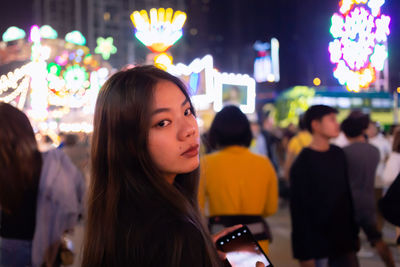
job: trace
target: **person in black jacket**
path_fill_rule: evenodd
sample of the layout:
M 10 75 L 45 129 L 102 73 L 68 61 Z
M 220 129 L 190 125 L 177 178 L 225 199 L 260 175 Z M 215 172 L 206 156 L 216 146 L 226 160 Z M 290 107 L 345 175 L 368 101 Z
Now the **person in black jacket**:
M 358 237 L 358 228 L 354 220 L 354 216 L 345 155 L 342 149 L 329 143 L 330 138 L 337 137 L 339 133 L 339 125 L 336 120 L 336 110 L 328 106 L 318 105 L 309 108 L 305 114 L 305 126 L 312 133 L 313 137 L 310 146 L 303 149 L 293 164 L 290 171 L 290 184 L 291 188 L 290 203 L 290 208 L 292 224 L 292 245 L 294 257 L 300 261 L 300 266 L 304 267 L 325 266 L 356 267 L 358 263 L 356 252 L 359 246 Z
M 222 262 L 218 256 L 215 246 L 199 212 L 197 197 L 199 174 L 199 134 L 194 109 L 184 85 L 179 79 L 153 66 L 144 66 L 118 72 L 107 81 L 100 91 L 96 104 L 91 159 L 91 190 L 89 198 L 87 223 L 82 266 L 142 266 L 164 266 L 168 267 L 191 266 L 221 266 Z
M 396 226 L 400 227 L 400 172 L 399 174 L 395 180 L 389 188 L 385 195 L 379 202 L 379 207 L 382 214 L 385 219 Z M 400 235 L 397 240 L 397 244 L 400 244 Z

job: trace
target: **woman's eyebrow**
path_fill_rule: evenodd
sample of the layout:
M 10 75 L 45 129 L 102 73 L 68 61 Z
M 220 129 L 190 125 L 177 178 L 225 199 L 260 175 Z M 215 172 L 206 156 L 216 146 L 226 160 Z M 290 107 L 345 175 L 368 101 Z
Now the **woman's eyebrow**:
M 182 106 L 183 106 L 190 101 L 189 100 L 187 97 L 181 105 Z
M 168 108 L 160 108 L 155 110 L 154 110 L 151 115 L 152 115 L 152 116 L 157 114 L 160 113 L 164 112 L 168 112 L 172 109 Z
M 168 112 L 172 110 L 169 108 L 160 108 L 155 110 L 154 110 L 151 115 L 153 115 L 164 112 Z M 181 106 L 185 106 L 189 101 L 189 99 L 187 98 L 182 102 Z

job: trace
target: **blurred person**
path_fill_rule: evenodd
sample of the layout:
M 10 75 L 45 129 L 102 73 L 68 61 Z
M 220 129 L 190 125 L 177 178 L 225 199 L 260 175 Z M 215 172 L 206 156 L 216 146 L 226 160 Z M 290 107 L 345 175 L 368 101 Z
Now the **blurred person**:
M 284 178 L 288 180 L 289 178 L 289 174 L 290 168 L 296 157 L 299 155 L 303 148 L 307 147 L 311 143 L 312 137 L 310 133 L 308 131 L 305 126 L 304 119 L 304 114 L 303 114 L 299 116 L 299 133 L 298 133 L 289 141 L 284 165 Z
M 297 130 L 296 126 L 292 123 L 290 123 L 287 127 L 283 129 L 282 139 L 281 142 L 283 150 L 286 151 L 287 149 L 287 147 L 291 139 L 297 134 Z
M 275 133 L 274 119 L 271 115 L 269 110 L 264 114 L 264 118 L 262 120 L 261 128 L 261 132 L 264 137 L 265 142 L 266 144 L 266 148 L 267 156 L 273 165 L 277 174 L 279 171 L 279 159 L 277 153 L 277 151 L 280 140 Z
M 79 136 L 76 134 L 72 134 L 70 133 L 65 135 L 65 138 L 63 147 L 61 148 L 64 153 L 70 158 L 72 162 L 81 172 L 81 173 L 85 175 L 86 178 L 88 170 L 89 154 L 89 147 L 87 146 L 83 143 L 79 141 Z
M 261 155 L 266 156 L 267 154 L 266 148 L 266 144 L 264 136 L 261 132 L 261 128 L 259 124 L 257 119 L 257 115 L 254 113 L 250 115 L 249 114 L 249 119 L 252 135 L 253 137 L 251 142 L 250 147 L 251 152 Z
M 399 210 L 400 204 L 400 172 L 399 174 L 394 181 L 390 186 L 387 192 L 383 198 L 379 201 L 379 207 L 385 219 L 387 220 L 398 228 L 400 227 L 400 208 Z M 397 234 L 397 245 L 400 245 L 400 236 L 398 231 Z
M 290 171 L 290 208 L 292 227 L 292 245 L 294 257 L 299 260 L 301 266 L 359 266 L 356 254 L 359 245 L 358 236 L 358 229 L 354 219 L 354 215 L 347 171 L 346 160 L 343 150 L 336 146 L 330 144 L 330 139 L 339 136 L 339 125 L 336 119 L 337 110 L 328 106 L 318 105 L 309 108 L 305 114 L 304 120 L 306 128 L 312 135 L 312 140 L 309 146 L 303 149 L 295 160 Z
M 237 224 L 247 224 L 251 231 L 253 226 L 261 229 L 252 233 L 260 236 L 260 244 L 264 251 L 268 252 L 268 241 L 272 238 L 264 218 L 275 213 L 277 209 L 278 197 L 277 178 L 273 167 L 267 157 L 250 152 L 249 147 L 252 137 L 249 121 L 239 108 L 233 106 L 227 106 L 217 113 L 209 131 L 209 144 L 217 151 L 202 158 L 199 198 L 200 206 L 204 212 L 207 203 L 209 219 L 209 225 L 212 230 Z
M 66 133 L 62 132 L 61 132 L 57 135 L 59 135 L 59 146 L 56 148 L 61 149 L 62 149 L 65 143 Z
M 343 148 L 346 156 L 348 167 L 348 174 L 353 201 L 355 216 L 357 224 L 363 229 L 372 247 L 375 247 L 380 256 L 387 266 L 394 266 L 394 262 L 393 257 L 388 247 L 382 238 L 382 233 L 377 229 L 377 225 L 374 188 L 375 174 L 380 158 L 379 150 L 375 146 L 368 144 L 364 133 L 368 126 L 369 122 L 369 115 L 364 114 L 357 117 L 351 115 L 343 121 L 341 125 L 342 130 L 351 144 Z
M 396 129 L 393 135 L 393 139 L 392 152 L 391 152 L 387 161 L 386 164 L 382 177 L 385 186 L 390 186 L 400 172 L 400 129 Z
M 383 173 L 385 166 L 387 160 L 391 152 L 391 148 L 389 142 L 379 130 L 379 125 L 375 122 L 371 121 L 366 131 L 369 143 L 375 146 L 379 150 L 380 154 L 380 161 L 377 168 L 375 178 L 375 193 L 376 205 L 379 199 L 383 196 L 384 182 L 383 177 Z M 384 222 L 384 220 L 377 208 L 377 218 L 378 230 L 382 231 Z
M 222 262 L 218 256 L 214 243 L 221 234 L 212 239 L 203 223 L 203 219 L 198 208 L 197 195 L 199 175 L 199 133 L 193 106 L 183 83 L 176 77 L 153 66 L 143 66 L 117 72 L 104 84 L 99 93 L 95 109 L 91 159 L 91 185 L 82 266 L 164 266 L 168 267 L 191 266 L 222 266 Z
M 53 146 L 53 140 L 47 135 L 41 135 L 41 137 L 38 144 L 39 150 L 41 152 L 45 152 L 50 150 L 56 147 Z
M 0 133 L 0 205 L 1 209 L 0 224 L 0 266 L 59 266 L 60 246 L 62 237 L 66 231 L 73 229 L 82 211 L 84 185 L 80 174 L 64 153 L 55 149 L 43 153 L 39 151 L 32 127 L 26 115 L 21 111 L 6 103 L 0 103 L 0 123 L 2 127 Z

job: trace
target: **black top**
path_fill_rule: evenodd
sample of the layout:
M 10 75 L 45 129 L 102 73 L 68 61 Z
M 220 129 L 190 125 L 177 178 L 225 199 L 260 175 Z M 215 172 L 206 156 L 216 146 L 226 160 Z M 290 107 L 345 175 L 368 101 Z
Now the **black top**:
M 0 236 L 4 238 L 13 239 L 28 240 L 32 240 L 34 235 L 36 220 L 37 197 L 38 191 L 38 185 L 25 192 L 24 197 L 20 206 L 15 210 L 11 213 L 7 213 L 1 210 L 0 225 Z
M 292 245 L 295 259 L 305 260 L 329 257 L 334 257 L 348 252 L 357 251 L 358 247 L 358 229 L 354 221 L 354 217 L 350 190 L 346 167 L 346 159 L 343 151 L 339 147 L 331 145 L 328 151 L 324 152 L 320 152 L 307 148 L 303 149 L 293 164 L 290 172 L 291 192 L 291 203 L 290 207 L 292 223 Z
M 391 223 L 395 225 L 400 227 L 400 176 L 400 172 L 399 174 L 388 190 L 384 197 L 379 201 L 379 204 L 380 210 L 385 218 L 387 220 Z M 399 239 L 400 241 L 400 236 Z
M 125 256 L 121 248 L 117 253 L 123 253 L 117 256 L 119 259 L 129 259 L 121 261 L 129 264 L 129 266 L 156 267 L 162 266 L 169 267 L 189 266 L 194 267 L 211 267 L 211 263 L 206 250 L 206 244 L 197 226 L 191 222 L 172 211 L 167 208 L 167 205 L 161 206 L 154 204 L 143 204 L 144 209 L 138 212 L 140 215 L 132 221 L 132 217 L 126 214 L 120 223 L 128 224 L 120 228 L 125 229 L 130 229 L 134 234 L 130 237 L 125 233 L 120 233 L 128 237 L 126 241 L 128 245 Z M 129 213 L 129 206 L 121 208 Z M 134 208 L 131 207 L 130 212 Z M 215 250 L 215 257 L 217 255 Z

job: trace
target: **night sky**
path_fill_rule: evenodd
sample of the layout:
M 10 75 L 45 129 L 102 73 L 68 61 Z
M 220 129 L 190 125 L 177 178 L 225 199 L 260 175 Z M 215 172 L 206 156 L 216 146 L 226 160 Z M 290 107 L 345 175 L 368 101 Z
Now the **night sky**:
M 280 42 L 281 82 L 276 85 L 276 89 L 284 89 L 294 85 L 311 85 L 313 77 L 320 77 L 323 85 L 335 86 L 339 85 L 332 73 L 334 65 L 329 60 L 328 45 L 332 38 L 329 32 L 330 24 L 330 19 L 333 13 L 338 11 L 338 0 L 230 0 L 188 0 L 191 4 L 199 2 L 198 7 L 207 6 L 206 11 L 198 15 L 199 9 L 185 10 L 188 14 L 188 20 L 185 26 L 185 32 L 184 43 L 189 47 L 186 51 L 187 63 L 192 59 L 210 53 L 215 57 L 215 66 L 222 71 L 231 72 L 238 72 L 252 74 L 252 68 L 255 55 L 251 45 L 257 40 L 266 41 L 275 36 Z M 389 60 L 390 86 L 392 90 L 400 85 L 400 23 L 400 0 L 387 0 L 381 12 L 390 15 L 392 19 L 390 27 L 391 31 L 389 38 Z M 0 11 L 1 22 L 0 29 L 1 34 L 10 26 L 17 26 L 27 30 L 34 24 L 32 10 L 32 0 L 16 0 L 7 2 Z M 188 33 L 193 26 L 205 32 L 193 36 Z

